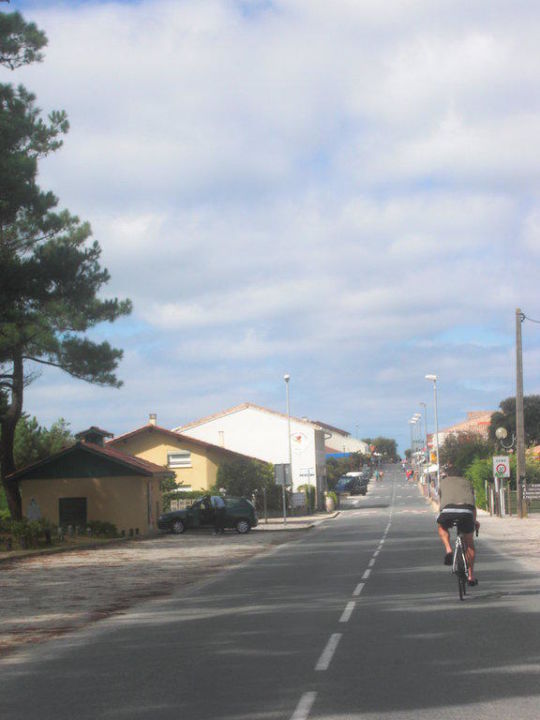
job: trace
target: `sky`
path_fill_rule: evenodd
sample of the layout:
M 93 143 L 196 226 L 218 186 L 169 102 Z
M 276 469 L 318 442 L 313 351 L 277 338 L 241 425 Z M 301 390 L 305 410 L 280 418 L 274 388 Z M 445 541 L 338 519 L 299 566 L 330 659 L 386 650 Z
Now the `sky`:
M 19 10 L 46 31 L 49 41 L 44 63 L 0 75 L 2 82 L 22 83 L 34 92 L 43 111 L 64 108 L 72 125 L 61 150 L 41 163 L 39 185 L 58 194 L 60 205 L 90 222 L 111 279 L 103 295 L 133 299 L 132 316 L 94 330 L 91 338 L 123 348 L 120 389 L 95 387 L 49 368 L 26 390 L 25 409 L 46 426 L 63 416 L 75 432 L 93 424 L 119 434 L 144 424 L 153 411 L 160 425 L 171 428 L 248 401 L 282 412 L 286 407 L 284 373 L 290 373 L 290 413 L 327 422 L 360 437 L 396 437 L 402 451 L 409 445 L 409 419 L 426 402 L 428 431 L 434 430 L 433 385 L 424 375 L 438 374 L 439 428 L 463 420 L 468 410 L 495 410 L 501 400 L 515 394 L 515 312 L 518 307 L 531 319 L 540 319 L 538 268 L 540 257 L 540 5 L 519 0 L 384 0 L 167 0 L 56 2 L 12 2 L 0 11 Z M 526 320 L 522 325 L 525 394 L 540 393 L 540 325 Z

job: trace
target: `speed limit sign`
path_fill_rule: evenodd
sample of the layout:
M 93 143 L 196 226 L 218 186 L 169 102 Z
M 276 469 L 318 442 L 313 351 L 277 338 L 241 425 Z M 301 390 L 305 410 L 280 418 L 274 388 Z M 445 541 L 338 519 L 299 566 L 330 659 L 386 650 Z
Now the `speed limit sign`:
M 510 462 L 508 456 L 493 456 L 493 476 L 497 478 L 510 478 Z

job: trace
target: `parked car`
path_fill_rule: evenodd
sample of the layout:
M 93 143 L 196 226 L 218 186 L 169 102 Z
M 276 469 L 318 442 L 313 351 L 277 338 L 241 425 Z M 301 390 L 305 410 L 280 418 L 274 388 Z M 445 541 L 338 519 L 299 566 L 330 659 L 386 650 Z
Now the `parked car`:
M 205 496 L 193 503 L 191 507 L 162 514 L 157 521 L 159 529 L 181 535 L 187 528 L 214 527 L 214 510 L 210 501 L 210 496 Z M 224 528 L 235 528 L 238 533 L 245 534 L 258 525 L 258 520 L 254 505 L 248 499 L 240 497 L 225 497 L 225 515 Z
M 338 480 L 335 489 L 336 493 L 348 493 L 352 495 L 360 494 L 365 495 L 367 492 L 368 481 L 362 474 L 362 472 L 349 472 Z

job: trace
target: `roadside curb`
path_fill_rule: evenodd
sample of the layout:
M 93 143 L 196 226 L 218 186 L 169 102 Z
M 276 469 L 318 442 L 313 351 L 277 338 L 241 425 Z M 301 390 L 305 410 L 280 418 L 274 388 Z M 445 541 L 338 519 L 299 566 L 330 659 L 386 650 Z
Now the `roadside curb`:
M 280 531 L 293 532 L 311 529 L 326 521 L 334 518 L 341 514 L 340 510 L 322 516 L 318 516 L 308 519 L 299 519 L 294 517 L 287 517 L 287 523 L 283 523 L 283 518 L 271 518 L 265 523 L 264 519 L 259 521 L 257 527 L 251 530 L 256 532 L 260 530 L 265 531 L 276 532 Z

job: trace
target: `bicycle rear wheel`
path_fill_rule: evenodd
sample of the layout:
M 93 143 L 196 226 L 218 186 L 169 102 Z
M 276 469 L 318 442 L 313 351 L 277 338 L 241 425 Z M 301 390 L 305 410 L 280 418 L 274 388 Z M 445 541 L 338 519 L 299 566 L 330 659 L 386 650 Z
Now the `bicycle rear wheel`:
M 465 560 L 462 548 L 458 546 L 456 554 L 456 565 L 455 572 L 457 577 L 458 583 L 459 598 L 462 602 L 465 599 L 467 583 L 467 577 Z

